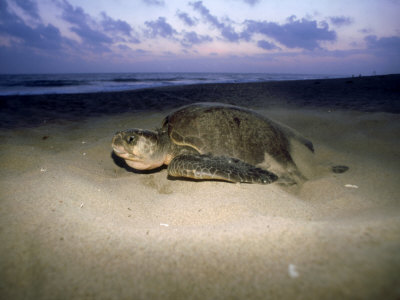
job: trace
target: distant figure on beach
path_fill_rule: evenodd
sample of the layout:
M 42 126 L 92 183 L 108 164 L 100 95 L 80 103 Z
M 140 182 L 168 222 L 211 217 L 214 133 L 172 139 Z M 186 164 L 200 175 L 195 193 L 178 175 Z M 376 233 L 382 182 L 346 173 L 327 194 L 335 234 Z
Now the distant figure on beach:
M 232 182 L 258 183 L 267 184 L 275 181 L 287 185 L 296 184 L 306 179 L 300 172 L 292 157 L 293 143 L 298 143 L 306 152 L 314 153 L 313 143 L 288 127 L 277 123 L 251 110 L 236 106 L 217 103 L 197 103 L 180 108 L 166 117 L 162 124 L 162 128 L 155 131 L 139 129 L 130 129 L 118 132 L 113 136 L 112 145 L 115 154 L 124 159 L 128 166 L 138 170 L 147 170 L 157 168 L 163 165 L 168 165 L 168 173 L 170 177 L 190 178 L 198 180 L 220 180 Z M 332 167 L 333 172 L 340 173 L 346 171 L 348 167 L 340 166 Z

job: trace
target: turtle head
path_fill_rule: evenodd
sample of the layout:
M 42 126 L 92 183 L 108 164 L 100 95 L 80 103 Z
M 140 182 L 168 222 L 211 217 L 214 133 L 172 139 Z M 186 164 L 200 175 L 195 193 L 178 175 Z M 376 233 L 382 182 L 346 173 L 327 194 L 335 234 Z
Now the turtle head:
M 153 169 L 163 165 L 166 157 L 165 144 L 165 139 L 161 139 L 161 133 L 154 131 L 138 129 L 128 129 L 128 130 L 117 132 L 112 139 L 112 147 L 116 155 L 124 159 L 130 167 L 140 170 L 144 170 Z

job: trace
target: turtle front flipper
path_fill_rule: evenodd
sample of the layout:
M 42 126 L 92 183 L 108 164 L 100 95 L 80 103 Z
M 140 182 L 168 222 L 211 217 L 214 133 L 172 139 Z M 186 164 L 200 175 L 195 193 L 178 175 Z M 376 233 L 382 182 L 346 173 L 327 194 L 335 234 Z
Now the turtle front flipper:
M 244 162 L 238 159 L 222 156 L 215 156 L 195 154 L 185 154 L 175 157 L 168 166 L 168 175 L 175 177 L 183 177 L 201 180 L 223 180 L 231 182 L 255 183 L 266 184 L 271 183 L 277 180 L 278 176 L 268 171 Z

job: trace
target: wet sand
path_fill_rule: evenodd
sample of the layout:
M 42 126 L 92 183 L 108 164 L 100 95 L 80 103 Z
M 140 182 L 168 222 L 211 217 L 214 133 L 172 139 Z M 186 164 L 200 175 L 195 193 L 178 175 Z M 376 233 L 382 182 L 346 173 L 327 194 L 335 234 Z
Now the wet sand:
M 143 107 L 120 108 L 116 106 L 114 111 L 89 112 L 82 103 L 93 103 L 95 98 L 108 99 L 114 94 L 67 95 L 76 101 L 62 108 L 57 104 L 50 110 L 42 108 L 18 125 L 9 123 L 13 117 L 33 111 L 34 107 L 21 108 L 8 118 L 0 132 L 0 299 L 243 299 L 396 299 L 400 297 L 400 156 L 400 116 L 395 112 L 400 97 L 395 85 L 386 83 L 385 78 L 373 77 L 370 85 L 357 83 L 358 78 L 338 80 L 192 86 L 115 93 L 115 103 L 142 103 Z M 143 174 L 129 169 L 111 155 L 111 137 L 115 131 L 132 127 L 153 128 L 159 126 L 163 117 L 175 106 L 204 100 L 226 102 L 253 108 L 259 112 L 292 127 L 313 141 L 316 152 L 314 158 L 319 171 L 332 164 L 347 164 L 351 169 L 343 175 L 316 171 L 305 184 L 295 189 L 287 189 L 276 184 L 265 185 L 233 184 L 222 182 L 198 182 L 167 179 L 166 169 Z M 7 112 L 13 100 L 2 98 L 2 114 Z M 388 109 L 365 106 L 371 98 Z M 52 98 L 68 96 L 42 96 L 42 103 L 50 103 Z M 316 97 L 308 101 L 307 93 Z M 165 99 L 162 105 L 155 100 Z
M 327 110 L 351 110 L 369 112 L 379 112 L 400 113 L 400 74 L 376 76 L 334 79 L 266 82 L 227 84 L 214 84 L 192 85 L 159 88 L 117 92 L 42 95 L 0 96 L 0 128 L 6 127 L 11 128 L 42 125 L 46 123 L 64 120 L 80 121 L 89 117 L 110 116 L 126 113 L 149 112 L 158 112 L 197 102 L 220 102 L 256 108 L 309 108 Z

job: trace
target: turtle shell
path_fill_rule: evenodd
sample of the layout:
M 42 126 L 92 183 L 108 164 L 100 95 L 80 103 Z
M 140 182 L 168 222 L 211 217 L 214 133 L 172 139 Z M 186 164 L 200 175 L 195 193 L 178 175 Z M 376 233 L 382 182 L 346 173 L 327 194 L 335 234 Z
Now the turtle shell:
M 163 130 L 167 132 L 172 142 L 178 145 L 191 147 L 197 150 L 201 154 L 207 154 L 234 157 L 254 165 L 263 162 L 266 153 L 282 163 L 292 161 L 289 151 L 289 144 L 288 140 L 280 126 L 267 118 L 253 111 L 236 106 L 216 103 L 199 103 L 191 105 L 185 106 L 170 114 L 163 120 Z

